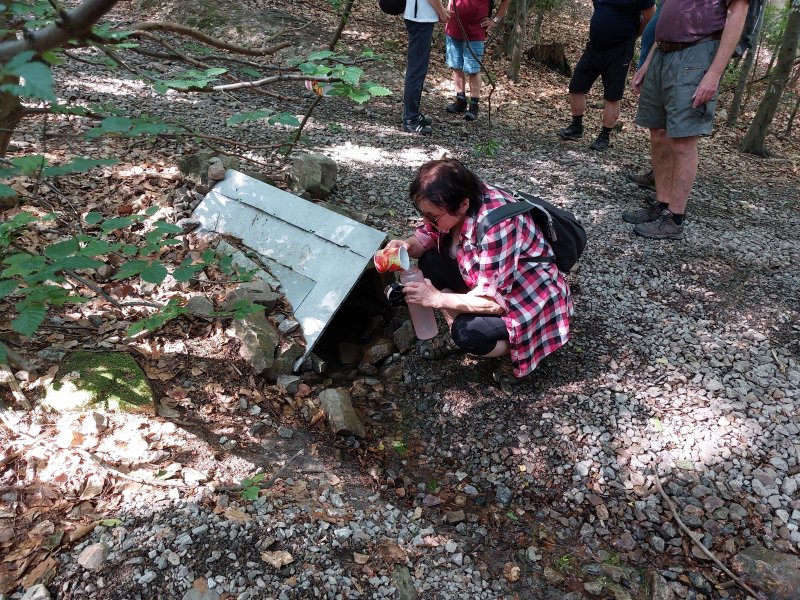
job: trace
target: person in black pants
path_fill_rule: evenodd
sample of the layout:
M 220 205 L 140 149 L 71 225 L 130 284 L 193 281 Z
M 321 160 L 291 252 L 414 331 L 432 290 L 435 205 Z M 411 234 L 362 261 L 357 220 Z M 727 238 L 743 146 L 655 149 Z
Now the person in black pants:
M 422 135 L 432 135 L 431 120 L 420 112 L 421 97 L 424 83 L 428 70 L 434 25 L 438 22 L 446 23 L 450 16 L 449 10 L 445 9 L 440 0 L 407 0 L 404 19 L 408 35 L 408 47 L 403 102 L 403 129 L 407 132 Z
M 618 118 L 630 63 L 633 57 L 635 41 L 655 13 L 654 0 L 593 0 L 594 12 L 591 19 L 589 39 L 569 84 L 572 123 L 567 127 L 558 131 L 557 135 L 563 140 L 578 140 L 584 135 L 583 118 L 586 106 L 585 97 L 598 77 L 602 77 L 604 89 L 604 101 L 602 129 L 598 137 L 589 147 L 594 150 L 603 151 L 610 145 L 610 133 Z

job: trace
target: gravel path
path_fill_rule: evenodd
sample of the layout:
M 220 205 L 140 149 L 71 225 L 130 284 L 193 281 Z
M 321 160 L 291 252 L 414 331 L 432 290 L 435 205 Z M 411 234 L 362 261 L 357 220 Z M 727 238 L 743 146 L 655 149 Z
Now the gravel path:
M 552 133 L 567 112 L 552 98 L 541 100 L 547 87 L 559 99 L 564 81 L 526 66 L 520 86 L 502 85 L 493 98 L 498 108 L 489 129 L 485 114 L 470 127 L 443 112 L 450 93 L 445 70 L 434 66 L 423 106 L 435 118 L 435 135 L 425 139 L 399 133 L 398 95 L 357 109 L 337 99 L 323 100 L 306 130 L 312 148 L 335 159 L 340 167 L 338 189 L 330 201 L 365 215 L 368 224 L 400 236 L 409 230 L 414 216 L 405 193 L 417 166 L 444 153 L 463 158 L 483 179 L 535 192 L 578 213 L 589 231 L 589 245 L 571 279 L 576 299 L 573 340 L 508 397 L 491 385 L 489 373 L 499 363 L 458 357 L 430 364 L 413 352 L 403 357 L 401 379 L 395 383 L 359 378 L 352 385 L 372 390 L 356 401 L 367 407 L 377 399 L 399 408 L 403 418 L 376 426 L 385 436 L 402 442 L 403 450 L 378 459 L 364 449 L 307 461 L 253 503 L 203 485 L 193 491 L 142 487 L 120 507 L 122 524 L 99 527 L 64 555 L 51 591 L 62 598 L 281 598 L 414 598 L 457 598 L 649 598 L 654 585 L 684 598 L 744 598 L 678 529 L 652 482 L 659 475 L 683 522 L 724 561 L 754 543 L 794 555 L 800 550 L 800 365 L 800 262 L 798 194 L 781 161 L 760 161 L 731 152 L 729 131 L 701 143 L 701 173 L 692 196 L 685 241 L 657 242 L 636 238 L 618 215 L 648 196 L 623 178 L 623 173 L 647 162 L 646 134 L 632 126 L 630 102 L 622 115 L 627 124 L 606 153 L 592 153 L 585 143 L 562 143 Z M 263 97 L 185 99 L 139 91 L 135 103 L 142 112 L 170 110 L 206 133 L 231 134 L 223 120 Z M 68 85 L 73 98 L 104 100 L 109 92 L 90 72 Z M 400 61 L 390 53 L 390 63 L 369 73 L 399 93 Z M 363 27 L 385 26 L 384 18 L 359 14 Z M 236 129 L 242 139 L 260 139 L 258 127 Z M 249 425 L 251 407 L 236 412 Z

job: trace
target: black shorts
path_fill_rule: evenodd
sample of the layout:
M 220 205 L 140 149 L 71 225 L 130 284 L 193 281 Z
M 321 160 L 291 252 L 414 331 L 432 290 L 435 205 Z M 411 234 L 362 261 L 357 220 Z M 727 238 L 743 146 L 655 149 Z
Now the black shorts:
M 500 316 L 462 313 L 455 318 L 451 327 L 451 335 L 455 344 L 464 351 L 476 355 L 484 355 L 490 353 L 495 347 L 498 341 L 510 339 L 505 323 Z M 465 293 L 470 290 L 461 276 L 456 260 L 435 250 L 429 250 L 420 257 L 418 264 L 424 275 L 438 289 L 447 289 L 457 293 Z M 450 239 L 448 235 L 441 244 L 442 248 L 450 248 Z
M 600 51 L 593 49 L 589 43 L 586 47 L 577 64 L 569 85 L 569 92 L 573 94 L 587 94 L 597 78 L 601 76 L 604 89 L 604 99 L 610 101 L 620 101 L 623 96 L 628 72 L 634 51 L 635 39 L 632 39 L 609 49 Z

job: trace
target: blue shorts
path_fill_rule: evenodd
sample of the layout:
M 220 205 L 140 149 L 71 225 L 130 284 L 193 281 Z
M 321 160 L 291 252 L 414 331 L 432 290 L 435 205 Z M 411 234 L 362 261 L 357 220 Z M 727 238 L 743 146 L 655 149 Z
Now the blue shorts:
M 470 41 L 458 40 L 446 35 L 446 63 L 449 68 L 462 71 L 466 74 L 475 74 L 480 72 L 480 65 L 478 61 L 482 61 L 484 50 L 484 41 Z

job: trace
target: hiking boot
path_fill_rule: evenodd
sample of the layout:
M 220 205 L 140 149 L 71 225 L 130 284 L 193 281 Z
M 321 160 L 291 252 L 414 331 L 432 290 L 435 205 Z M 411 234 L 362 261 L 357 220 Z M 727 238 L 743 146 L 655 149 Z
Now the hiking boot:
M 672 213 L 665 208 L 656 220 L 635 225 L 633 230 L 636 234 L 649 239 L 682 239 L 683 235 L 683 224 L 679 225 L 675 223 Z
M 622 213 L 622 220 L 628 223 L 635 224 L 645 223 L 657 220 L 661 215 L 662 209 L 659 202 L 655 200 L 645 208 L 633 209 L 627 210 Z
M 456 96 L 455 101 L 447 106 L 446 109 L 448 113 L 464 113 L 467 109 L 467 104 L 466 97 Z
M 419 123 L 423 126 L 431 126 L 433 122 L 431 118 L 427 116 L 420 114 L 419 119 Z
M 607 136 L 599 135 L 592 143 L 589 147 L 593 150 L 598 151 L 603 151 L 609 147 L 610 143 L 610 138 Z
M 469 106 L 463 118 L 467 121 L 472 121 L 476 120 L 478 116 L 479 106 L 478 102 L 470 102 Z
M 654 175 L 652 169 L 647 172 L 640 174 L 632 174 L 630 173 L 626 174 L 626 178 L 630 181 L 636 184 L 640 187 L 648 189 L 655 190 L 655 184 Z
M 432 129 L 430 125 L 424 125 L 421 119 L 417 119 L 416 121 L 412 122 L 404 122 L 403 127 L 404 131 L 415 134 L 420 135 L 432 135 Z
M 566 128 L 560 130 L 556 132 L 560 139 L 565 140 L 576 140 L 580 139 L 583 135 L 584 130 L 583 126 L 573 123 Z

